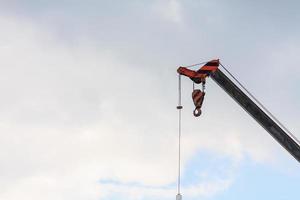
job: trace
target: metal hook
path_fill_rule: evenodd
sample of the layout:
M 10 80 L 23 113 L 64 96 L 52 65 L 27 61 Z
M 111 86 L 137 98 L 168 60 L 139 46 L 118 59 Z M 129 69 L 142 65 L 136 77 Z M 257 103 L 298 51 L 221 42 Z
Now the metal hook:
M 202 112 L 200 107 L 196 107 L 194 111 L 193 112 L 193 113 L 195 117 L 199 117 L 200 116 Z

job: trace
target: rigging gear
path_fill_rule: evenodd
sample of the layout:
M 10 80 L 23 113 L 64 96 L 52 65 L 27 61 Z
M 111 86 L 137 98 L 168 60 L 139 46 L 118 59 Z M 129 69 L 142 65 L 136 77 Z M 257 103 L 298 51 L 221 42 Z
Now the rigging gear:
M 181 111 L 183 107 L 181 104 L 181 76 L 179 73 L 178 80 L 178 107 L 177 105 L 178 113 L 178 173 L 177 188 L 177 192 L 178 192 L 176 196 L 176 200 L 181 200 L 182 198 L 181 193 L 180 195 L 181 173 Z
M 199 89 L 194 89 L 192 93 L 192 96 L 195 107 L 195 111 L 194 109 L 193 113 L 195 117 L 199 117 L 200 116 L 202 112 L 201 109 L 203 102 L 205 94 L 205 92 L 203 92 Z

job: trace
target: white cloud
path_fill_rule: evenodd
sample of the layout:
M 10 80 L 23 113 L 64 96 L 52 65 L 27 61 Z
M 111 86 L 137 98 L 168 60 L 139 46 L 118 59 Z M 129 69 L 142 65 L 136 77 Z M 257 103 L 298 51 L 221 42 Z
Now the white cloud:
M 100 195 L 105 198 L 110 196 L 110 195 L 118 193 L 122 197 L 119 199 L 130 199 L 135 200 L 147 198 L 158 199 L 164 198 L 165 199 L 174 199 L 176 194 L 176 189 L 153 188 L 149 187 L 124 185 L 108 184 L 102 184 L 102 189 L 106 192 Z M 188 187 L 182 188 L 182 194 L 184 198 L 190 198 L 208 196 L 212 196 L 227 189 L 231 184 L 231 180 L 216 180 L 212 182 L 208 182 L 202 183 Z
M 39 26 L 23 19 L 0 17 L 1 34 L 0 55 L 1 76 L 0 83 L 1 96 L 0 103 L 0 199 L 10 200 L 23 199 L 73 199 L 94 199 L 109 197 L 113 192 L 128 197 L 127 199 L 136 199 L 154 196 L 167 198 L 175 196 L 175 190 L 166 187 L 176 182 L 177 162 L 176 113 L 171 104 L 176 97 L 161 89 L 161 85 L 168 83 L 171 89 L 174 84 L 173 74 L 162 80 L 154 75 L 156 69 L 145 69 L 138 66 L 130 66 L 116 56 L 113 52 L 94 47 L 89 43 L 80 43 L 75 47 L 68 46 L 52 35 L 50 30 L 41 30 Z M 244 115 L 242 110 L 233 110 L 234 102 L 223 95 L 212 85 L 205 107 L 212 115 L 205 115 L 200 119 L 191 120 L 191 106 L 184 107 L 184 120 L 183 153 L 183 167 L 202 150 L 208 150 L 220 156 L 229 157 L 232 163 L 224 170 L 229 173 L 228 177 L 198 183 L 193 186 L 184 186 L 186 193 L 191 196 L 210 196 L 227 189 L 234 180 L 234 170 L 246 154 L 254 160 L 262 162 L 272 157 L 270 143 L 260 144 L 261 141 L 269 141 L 270 137 L 251 134 L 261 129 L 250 127 L 254 124 L 246 125 L 249 119 L 240 117 Z M 176 23 L 182 23 L 182 11 L 178 1 L 168 1 L 161 12 L 166 19 Z M 222 99 L 224 110 L 213 109 L 217 103 L 217 99 Z M 116 183 L 103 184 L 99 180 L 109 180 Z M 191 96 L 188 92 L 184 96 Z
M 165 1 L 158 1 L 155 5 L 154 7 L 156 12 L 165 20 L 176 24 L 181 24 L 183 23 L 183 19 L 182 6 L 180 2 L 176 0 L 167 0 Z

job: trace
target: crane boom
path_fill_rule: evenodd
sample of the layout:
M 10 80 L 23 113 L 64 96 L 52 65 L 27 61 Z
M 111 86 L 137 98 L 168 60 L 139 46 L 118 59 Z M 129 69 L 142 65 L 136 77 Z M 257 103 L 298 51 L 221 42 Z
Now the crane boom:
M 219 60 L 212 60 L 206 64 L 197 71 L 190 70 L 186 67 L 179 67 L 176 71 L 180 74 L 189 77 L 194 83 L 198 84 L 203 83 L 203 94 L 204 92 L 204 87 L 206 77 L 210 77 L 230 96 L 251 116 L 279 143 L 300 163 L 300 148 L 299 144 L 296 139 L 292 137 L 289 133 L 277 120 L 277 123 L 269 112 L 268 114 L 260 107 L 246 94 L 229 78 L 218 68 L 219 64 Z M 201 114 L 201 105 L 195 104 L 197 110 L 200 110 L 199 115 L 193 114 L 197 117 Z M 204 94 L 196 100 L 203 102 Z M 195 100 L 193 95 L 194 102 Z
M 275 121 L 271 118 L 248 96 L 227 77 L 221 70 L 217 69 L 216 71 L 210 74 L 210 77 L 229 95 L 251 116 L 275 139 L 293 156 L 294 156 L 297 161 L 300 162 L 300 148 L 299 144 L 284 131 Z

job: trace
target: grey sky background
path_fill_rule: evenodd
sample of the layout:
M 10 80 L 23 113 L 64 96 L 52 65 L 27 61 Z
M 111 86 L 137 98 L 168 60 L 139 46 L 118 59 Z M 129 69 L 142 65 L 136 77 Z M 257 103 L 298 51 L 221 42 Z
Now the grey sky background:
M 260 100 L 299 138 L 300 94 L 298 86 L 300 81 L 299 54 L 300 50 L 299 29 L 299 3 L 294 1 L 188 1 L 165 0 L 161 1 L 0 1 L 0 53 L 0 111 L 0 199 L 10 200 L 23 199 L 73 199 L 140 199 L 173 198 L 175 193 L 177 144 L 177 79 L 176 70 L 179 65 L 186 65 L 217 58 L 235 74 L 247 87 Z M 243 163 L 250 161 L 259 165 L 265 165 L 283 172 L 287 166 L 292 174 L 297 172 L 296 162 L 260 127 L 219 88 L 210 79 L 208 83 L 203 116 L 199 119 L 192 118 L 191 83 L 184 78 L 183 105 L 183 157 L 185 166 L 201 152 L 207 152 L 219 159 L 227 159 L 223 167 L 203 170 L 207 178 L 194 185 L 185 187 L 186 193 L 192 197 L 203 197 L 212 196 L 229 189 Z

